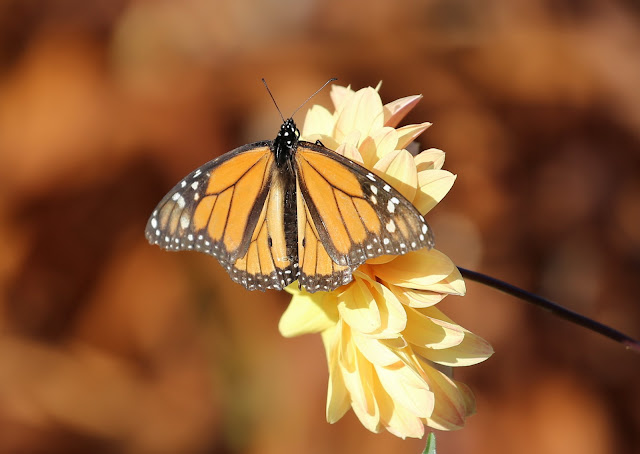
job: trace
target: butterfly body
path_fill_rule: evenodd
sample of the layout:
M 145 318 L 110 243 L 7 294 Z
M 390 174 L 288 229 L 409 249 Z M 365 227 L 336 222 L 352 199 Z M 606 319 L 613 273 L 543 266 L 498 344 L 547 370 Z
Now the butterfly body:
M 174 187 L 157 206 L 147 223 L 146 234 L 148 241 L 169 250 L 193 250 L 213 255 L 229 273 L 232 279 L 250 290 L 282 289 L 296 280 L 310 292 L 332 290 L 351 281 L 353 271 L 368 259 L 387 254 L 401 254 L 433 245 L 432 233 L 416 208 L 386 182 L 366 169 L 321 145 L 299 140 L 299 132 L 293 120 L 285 119 L 275 140 L 258 142 L 235 149 L 195 170 Z

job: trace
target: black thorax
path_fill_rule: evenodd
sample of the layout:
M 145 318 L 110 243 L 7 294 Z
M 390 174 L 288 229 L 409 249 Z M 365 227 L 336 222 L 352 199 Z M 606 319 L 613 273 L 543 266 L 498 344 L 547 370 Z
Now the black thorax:
M 282 124 L 282 125 L 278 134 L 273 143 L 273 150 L 277 167 L 282 170 L 285 166 L 287 166 L 292 169 L 291 162 L 297 146 L 300 133 L 291 117 Z

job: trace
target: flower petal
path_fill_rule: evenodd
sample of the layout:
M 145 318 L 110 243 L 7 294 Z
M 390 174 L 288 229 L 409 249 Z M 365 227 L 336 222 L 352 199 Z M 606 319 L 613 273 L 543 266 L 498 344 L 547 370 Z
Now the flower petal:
M 428 365 L 430 364 L 421 361 L 429 382 L 430 387 L 437 397 L 432 415 L 427 418 L 428 424 L 432 427 L 442 430 L 454 430 L 463 427 L 467 413 L 467 395 L 459 390 L 454 381 L 449 378 L 441 372 Z
M 423 378 L 418 375 L 410 368 L 399 362 L 394 365 L 387 367 L 374 367 L 377 373 L 383 388 L 389 395 L 393 401 L 394 405 L 403 407 L 410 411 L 413 415 L 422 418 L 428 417 L 432 415 L 435 403 L 435 396 Z
M 456 176 L 450 172 L 442 170 L 426 170 L 417 174 L 419 188 L 413 200 L 413 203 L 420 213 L 425 214 L 433 208 L 449 191 L 455 182 Z
M 396 129 L 398 136 L 398 141 L 397 148 L 401 149 L 405 148 L 417 138 L 421 134 L 433 124 L 429 122 L 424 122 L 424 123 L 413 125 L 409 125 Z
M 305 138 L 313 134 L 320 134 L 330 136 L 332 135 L 335 125 L 333 115 L 325 108 L 319 105 L 314 105 L 308 109 L 303 125 L 301 136 Z
M 377 303 L 378 310 L 380 315 L 380 328 L 368 334 L 377 338 L 393 338 L 397 337 L 399 333 L 405 329 L 407 321 L 407 316 L 404 307 L 390 289 L 383 285 L 373 280 L 368 276 L 363 274 L 361 278 L 365 281 Z
M 384 105 L 384 125 L 395 128 L 399 123 L 415 106 L 422 99 L 423 95 L 413 95 L 411 96 L 404 97 Z
M 420 153 L 414 158 L 418 171 L 419 172 L 426 170 L 440 170 L 444 164 L 445 158 L 445 153 L 439 149 L 431 148 L 432 149 L 425 150 Z
M 463 340 L 465 336 L 465 330 L 458 325 L 441 320 L 437 318 L 432 318 L 413 308 L 407 308 L 407 326 L 403 333 L 405 340 L 415 346 L 438 350 L 450 348 L 459 345 Z
M 306 292 L 300 292 L 292 297 L 289 305 L 281 317 L 278 328 L 282 336 L 287 337 L 293 337 L 303 334 L 320 332 L 334 325 L 338 317 L 335 298 L 331 293 L 320 292 L 312 295 Z
M 374 169 L 388 182 L 406 198 L 410 201 L 414 199 L 417 190 L 418 180 L 418 176 L 412 155 L 406 150 L 399 150 L 388 153 L 375 164 Z
M 395 351 L 382 341 L 371 337 L 353 332 L 353 339 L 362 355 L 370 362 L 375 365 L 382 366 L 388 366 L 398 362 L 398 356 Z
M 334 110 L 335 114 L 339 114 L 342 110 L 345 104 L 350 101 L 353 97 L 355 93 L 350 86 L 345 87 L 338 85 L 332 85 L 330 92 L 330 97 L 334 106 Z
M 376 131 L 383 126 L 383 116 L 381 114 L 383 107 L 379 94 L 372 87 L 366 87 L 356 92 L 350 100 L 344 106 L 337 116 L 334 136 L 338 142 L 342 142 L 343 138 L 354 131 L 359 131 L 363 137 L 369 135 L 370 131 Z
M 357 350 L 355 343 L 343 341 L 343 346 L 348 355 L 343 357 L 342 361 L 340 362 L 345 385 L 350 394 L 354 412 L 364 426 L 369 430 L 373 432 L 379 432 L 381 428 L 380 421 L 380 414 L 376 398 L 375 386 L 376 388 L 373 365 L 367 361 Z
M 418 251 L 414 251 L 398 257 L 392 261 L 375 267 L 375 274 L 381 279 L 395 285 L 412 288 L 426 290 L 431 290 L 434 285 L 447 278 L 453 271 L 455 267 L 451 261 L 447 256 L 435 249 L 428 250 L 423 249 Z
M 448 294 L 438 292 L 405 288 L 386 283 L 388 287 L 396 296 L 401 303 L 410 307 L 420 308 L 432 306 L 441 301 Z
M 376 147 L 375 152 L 376 159 L 372 164 L 374 164 L 388 154 L 399 148 L 398 146 L 398 135 L 395 129 L 387 127 L 383 127 L 371 135 Z
M 371 291 L 361 280 L 357 279 L 342 293 L 337 297 L 339 314 L 349 326 L 358 331 L 364 333 L 369 333 L 374 332 L 381 327 L 381 318 L 377 303 Z
M 329 379 L 327 393 L 326 416 L 328 423 L 336 423 L 351 407 L 351 402 L 342 376 L 342 372 L 339 366 L 339 348 L 341 337 L 341 323 L 321 333 L 327 354 L 329 373 Z
M 425 358 L 435 363 L 453 367 L 460 366 L 467 366 L 479 363 L 487 359 L 493 354 L 493 350 L 490 344 L 480 337 L 473 333 L 462 328 L 464 332 L 464 337 L 458 345 L 447 349 L 439 350 L 414 346 L 415 352 Z M 430 308 L 418 309 L 423 315 L 449 323 L 456 324 L 435 307 L 428 307 Z
M 364 164 L 363 158 L 359 151 L 357 147 L 350 143 L 342 143 L 335 151 L 336 153 L 341 155 L 361 165 L 365 165 Z
M 429 290 L 434 292 L 438 292 L 446 294 L 461 296 L 465 295 L 466 291 L 466 286 L 464 281 L 457 267 L 454 266 L 452 272 L 446 278 L 441 281 L 429 286 Z

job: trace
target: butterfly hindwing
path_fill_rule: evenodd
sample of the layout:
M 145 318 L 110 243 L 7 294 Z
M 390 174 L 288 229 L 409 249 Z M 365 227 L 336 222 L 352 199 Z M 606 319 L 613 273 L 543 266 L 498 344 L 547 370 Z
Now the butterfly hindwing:
M 340 155 L 319 145 L 300 141 L 296 155 L 297 172 L 301 193 L 318 235 L 328 254 L 335 263 L 354 269 L 368 259 L 387 254 L 403 254 L 407 252 L 433 246 L 433 239 L 431 231 L 418 210 L 396 190 L 382 179 L 363 167 Z
M 298 256 L 298 283 L 311 293 L 319 290 L 324 291 L 330 291 L 351 281 L 353 269 L 348 266 L 337 263 L 330 257 L 316 228 L 308 206 L 304 201 L 299 185 L 297 183 L 297 218 L 298 232 L 297 236 Z

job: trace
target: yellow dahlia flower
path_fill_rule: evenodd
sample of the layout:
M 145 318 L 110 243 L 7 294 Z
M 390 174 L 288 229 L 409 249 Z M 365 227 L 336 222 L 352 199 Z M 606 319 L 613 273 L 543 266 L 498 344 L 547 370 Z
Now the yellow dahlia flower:
M 294 295 L 279 324 L 280 333 L 288 337 L 308 333 L 321 333 L 326 350 L 329 369 L 329 379 L 326 415 L 330 423 L 337 422 L 351 407 L 366 428 L 374 432 L 385 429 L 399 437 L 423 437 L 425 425 L 445 431 L 460 428 L 475 409 L 474 397 L 465 385 L 452 379 L 449 372 L 452 367 L 471 365 L 486 360 L 493 352 L 487 342 L 450 320 L 434 306 L 447 295 L 465 295 L 465 285 L 457 268 L 447 256 L 435 249 L 425 249 L 400 256 L 384 256 L 368 261 L 353 272 L 354 281 L 331 292 L 308 293 L 293 284 L 287 290 Z M 414 156 L 405 148 L 429 127 L 430 123 L 395 127 L 422 97 L 411 96 L 383 105 L 377 88 L 368 87 L 357 91 L 334 85 L 330 94 L 335 108 L 333 113 L 323 107 L 315 105 L 309 109 L 302 130 L 302 138 L 312 142 L 318 139 L 326 146 L 365 166 L 392 184 L 424 215 L 440 201 L 453 185 L 456 176 L 442 169 L 444 152 L 432 148 Z

